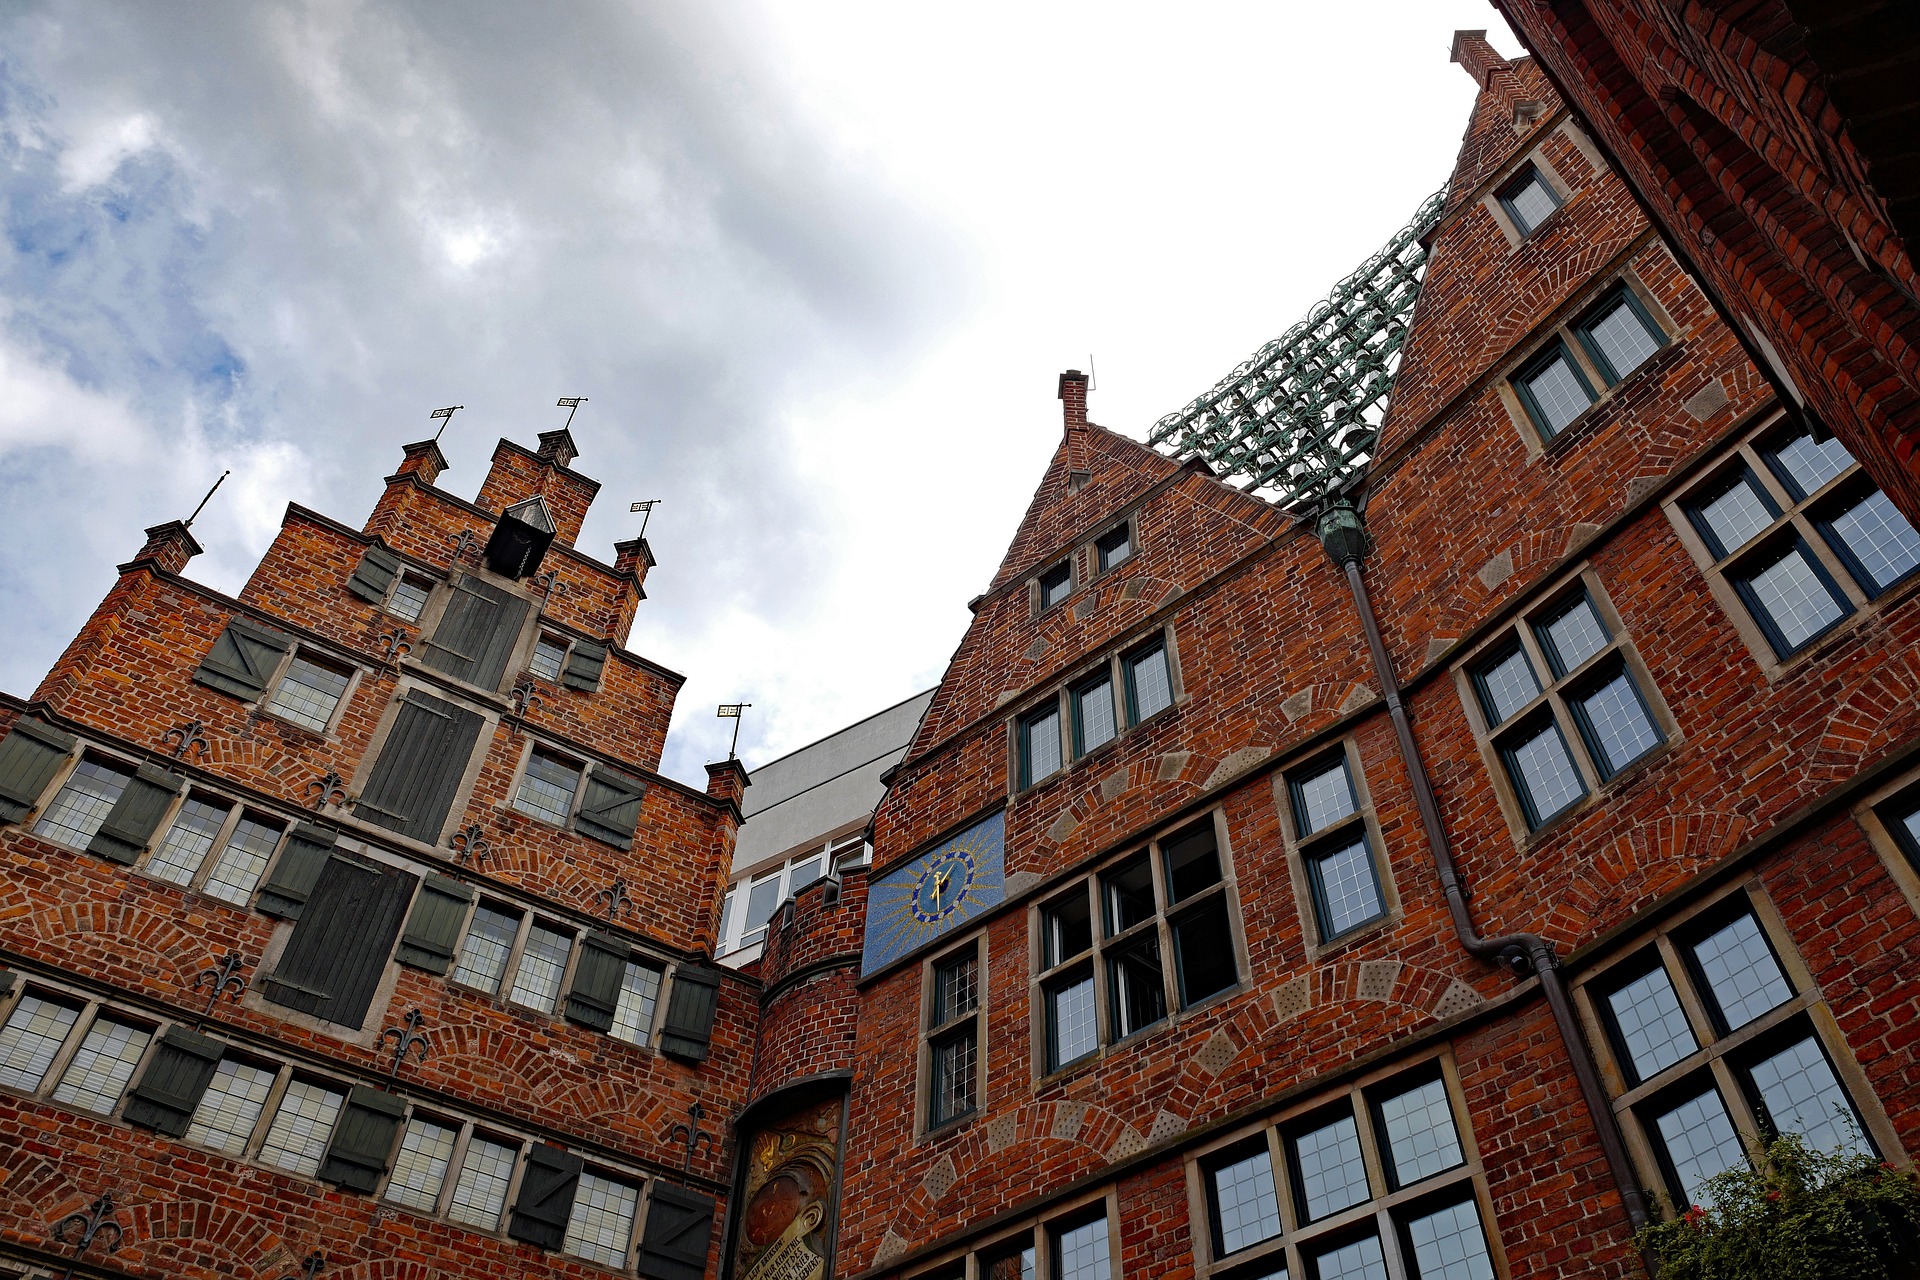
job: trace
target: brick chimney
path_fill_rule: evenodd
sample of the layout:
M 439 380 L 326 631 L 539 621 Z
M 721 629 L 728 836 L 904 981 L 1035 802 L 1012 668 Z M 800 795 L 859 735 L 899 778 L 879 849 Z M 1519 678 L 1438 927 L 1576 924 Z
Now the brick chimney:
M 1491 80 L 1496 72 L 1510 72 L 1512 64 L 1495 50 L 1486 38 L 1487 30 L 1459 30 L 1455 32 L 1449 61 L 1463 65 L 1483 91 L 1491 88 Z
M 708 775 L 707 794 L 714 799 L 730 802 L 737 809 L 743 806 L 744 793 L 750 782 L 744 765 L 735 757 L 706 765 Z
M 170 573 L 179 573 L 191 559 L 203 550 L 184 522 L 173 520 L 145 529 L 147 540 L 135 558 L 135 562 L 152 561 L 159 570 Z
M 537 456 L 551 461 L 558 467 L 564 469 L 569 467 L 580 452 L 568 429 L 563 428 L 553 431 L 538 433 Z
M 417 476 L 421 484 L 434 485 L 439 476 L 448 468 L 448 464 L 436 441 L 428 440 L 403 445 L 403 460 L 394 476 Z
M 1087 410 L 1088 376 L 1078 369 L 1068 369 L 1058 376 L 1058 397 L 1063 403 L 1064 428 L 1069 470 L 1068 481 L 1069 490 L 1077 490 L 1091 478 L 1084 436 L 1088 425 Z

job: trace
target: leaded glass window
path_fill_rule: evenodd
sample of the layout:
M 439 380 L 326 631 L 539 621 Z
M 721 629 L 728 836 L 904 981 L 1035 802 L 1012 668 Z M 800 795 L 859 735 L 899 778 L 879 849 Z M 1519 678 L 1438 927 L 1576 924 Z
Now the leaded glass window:
M 102 1016 L 94 1021 L 52 1095 L 56 1101 L 100 1113 L 110 1113 L 117 1105 L 153 1036 L 149 1029 Z
M 331 1133 L 345 1099 L 344 1093 L 312 1082 L 295 1079 L 289 1083 L 261 1146 L 259 1157 L 261 1161 L 303 1176 L 312 1177 L 317 1173 Z
M 491 993 L 497 993 L 519 931 L 521 917 L 517 914 L 483 903 L 476 907 L 450 980 Z
M 1275 1237 L 1282 1230 L 1271 1156 L 1264 1144 L 1255 1150 L 1215 1165 L 1208 1174 L 1215 1217 L 1216 1248 L 1223 1256 Z
M 185 1136 L 185 1140 L 236 1155 L 243 1151 L 258 1120 L 275 1079 L 275 1071 L 250 1065 L 229 1057 L 219 1062 L 212 1079 L 196 1108 Z
M 426 1213 L 435 1212 L 459 1134 L 457 1129 L 416 1116 L 408 1120 L 385 1194 L 388 1199 Z
M 1585 377 L 1562 344 L 1555 342 L 1519 374 L 1515 381 L 1522 402 L 1543 438 L 1550 439 L 1568 426 L 1593 403 L 1594 395 Z
M 77 848 L 85 848 L 94 838 L 131 778 L 131 771 L 90 758 L 83 758 L 34 826 L 35 835 Z
M 580 1174 L 563 1246 L 564 1251 L 617 1269 L 625 1269 L 637 1214 L 639 1194 L 638 1187 L 590 1172 Z
M 564 826 L 572 815 L 575 797 L 580 781 L 580 764 L 536 748 L 530 755 L 513 803 L 514 808 L 551 824 Z
M 302 656 L 295 656 L 265 709 L 274 715 L 316 732 L 325 732 L 348 686 L 349 676 L 344 672 Z
M 236 823 L 203 887 L 208 894 L 243 907 L 249 902 L 284 830 L 281 826 L 263 821 L 248 813 Z
M 47 1071 L 79 1017 L 79 1010 L 29 992 L 17 1002 L 0 1031 L 0 1084 L 25 1092 L 37 1091 Z
M 1560 206 L 1560 198 L 1536 167 L 1530 164 L 1525 166 L 1499 190 L 1498 198 L 1522 237 L 1526 237 Z
M 1024 718 L 1019 722 L 1021 787 L 1029 787 L 1059 771 L 1063 764 L 1060 728 L 1060 714 L 1057 706 L 1050 706 Z
M 470 1138 L 447 1212 L 449 1217 L 456 1221 L 488 1231 L 498 1228 L 514 1170 L 519 1147 L 475 1135 Z
M 1610 383 L 1617 383 L 1657 352 L 1664 343 L 1664 336 L 1628 288 L 1623 286 L 1592 311 L 1578 327 L 1578 332 L 1603 377 Z
M 231 810 L 229 805 L 192 796 L 185 802 L 146 865 L 149 874 L 178 885 L 189 885 L 197 874 L 225 824 Z
M 546 1012 L 552 1012 L 560 992 L 573 941 L 573 933 L 537 922 L 530 929 L 508 998 L 515 1003 Z

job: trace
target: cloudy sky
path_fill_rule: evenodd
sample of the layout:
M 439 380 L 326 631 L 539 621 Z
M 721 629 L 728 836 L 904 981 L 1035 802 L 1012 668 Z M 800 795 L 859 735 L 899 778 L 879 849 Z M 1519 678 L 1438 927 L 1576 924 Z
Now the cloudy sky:
M 189 571 L 220 590 L 237 590 L 292 499 L 359 525 L 405 442 L 430 434 L 429 410 L 457 402 L 445 486 L 471 497 L 499 435 L 525 442 L 562 422 L 557 396 L 590 396 L 575 422 L 581 469 L 606 483 L 580 544 L 598 556 L 637 528 L 630 500 L 662 498 L 647 534 L 659 559 L 631 646 L 688 675 L 665 768 L 691 780 L 726 749 L 717 700 L 754 702 L 741 744 L 753 764 L 935 683 L 1058 438 L 1057 372 L 1095 363 L 1095 420 L 1138 437 L 1288 325 L 1401 224 L 1450 171 L 1474 86 L 1446 57 L 1455 27 L 1490 27 L 1503 50 L 1518 49 L 1483 0 L 1221 3 L 893 3 L 303 4 L 257 3 L 8 5 L 0 21 L 0 448 L 1 688 L 27 695 L 154 522 L 184 516 L 223 468 L 234 474 L 194 528 L 208 550 Z

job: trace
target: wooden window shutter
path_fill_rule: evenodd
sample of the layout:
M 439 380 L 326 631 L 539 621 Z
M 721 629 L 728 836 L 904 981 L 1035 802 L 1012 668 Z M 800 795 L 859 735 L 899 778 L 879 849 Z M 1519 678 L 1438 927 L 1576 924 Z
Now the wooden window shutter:
M 237 616 L 232 619 L 194 674 L 195 681 L 246 701 L 257 700 L 281 660 L 293 644 L 292 637 Z
M 395 1137 L 405 1113 L 405 1103 L 399 1096 L 358 1084 L 351 1091 L 336 1126 L 319 1174 L 322 1179 L 365 1194 L 373 1192 L 386 1172 Z
M 714 1199 L 674 1184 L 654 1181 L 639 1256 L 638 1274 L 657 1280 L 701 1280 L 705 1275 L 715 1209 Z
M 662 1033 L 661 1050 L 668 1055 L 696 1062 L 705 1060 L 708 1055 L 712 1028 L 717 1005 L 720 976 L 715 970 L 693 966 L 681 966 L 675 973 L 669 1006 Z
M 273 869 L 257 898 L 256 909 L 267 915 L 290 920 L 298 920 L 313 889 L 326 865 L 338 836 L 334 831 L 302 822 L 293 828 Z
M 469 887 L 430 873 L 426 878 L 409 917 L 395 958 L 401 963 L 442 975 L 448 972 L 474 893 Z
M 647 784 L 628 775 L 597 764 L 587 777 L 575 821 L 576 830 L 625 850 L 631 849 Z
M 163 1034 L 140 1080 L 133 1086 L 124 1117 L 127 1122 L 176 1137 L 183 1136 L 227 1046 L 179 1026 L 171 1026 Z
M 414 689 L 406 694 L 369 779 L 354 806 L 355 816 L 431 845 L 437 844 L 480 733 L 483 718 L 477 713 Z
M 600 687 L 607 654 L 606 646 L 592 642 L 578 641 L 573 646 L 562 673 L 562 683 L 568 687 L 585 691 L 594 691 Z
M 429 666 L 480 687 L 497 689 L 515 647 L 530 606 L 529 601 L 468 574 L 455 583 L 442 619 L 426 644 L 422 660 Z
M 632 948 L 617 936 L 589 931 L 576 965 L 572 986 L 568 994 L 565 1013 L 567 1019 L 603 1032 L 611 1030 L 625 971 Z
M 553 1147 L 536 1144 L 529 1151 L 508 1227 L 510 1237 L 544 1249 L 559 1250 L 563 1245 L 573 1203 L 584 1164 L 580 1157 Z
M 77 744 L 74 737 L 34 719 L 23 718 L 15 721 L 9 733 L 0 743 L 0 822 L 18 822 L 26 817 Z
M 382 603 L 402 566 L 399 557 L 378 544 L 368 546 L 347 580 L 347 589 L 358 597 L 376 604 Z
M 150 764 L 141 764 L 89 844 L 89 852 L 116 862 L 129 865 L 144 851 L 174 798 L 185 786 L 185 779 Z
M 416 881 L 414 876 L 333 855 L 326 864 L 273 974 L 263 981 L 265 999 L 346 1026 L 361 1027 L 383 975 Z

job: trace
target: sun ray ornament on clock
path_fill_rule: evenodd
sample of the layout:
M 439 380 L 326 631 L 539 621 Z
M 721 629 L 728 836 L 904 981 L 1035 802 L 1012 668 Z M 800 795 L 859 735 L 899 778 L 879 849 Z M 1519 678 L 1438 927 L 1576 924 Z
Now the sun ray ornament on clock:
M 1004 812 L 996 812 L 886 873 L 870 888 L 862 966 L 863 975 L 873 973 L 935 940 L 1004 900 Z

